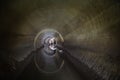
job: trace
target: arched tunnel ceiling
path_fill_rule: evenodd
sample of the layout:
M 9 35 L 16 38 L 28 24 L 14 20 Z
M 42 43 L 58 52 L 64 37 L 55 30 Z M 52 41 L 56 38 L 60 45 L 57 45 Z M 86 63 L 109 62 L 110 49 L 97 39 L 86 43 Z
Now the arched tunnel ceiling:
M 24 60 L 30 53 L 33 49 L 33 40 L 37 33 L 42 30 L 47 28 L 51 28 L 56 30 L 60 32 L 64 38 L 65 40 L 65 46 L 71 53 L 74 56 L 79 60 L 95 71 L 98 75 L 102 76 L 106 80 L 113 76 L 119 76 L 120 74 L 120 62 L 119 43 L 120 39 L 119 38 L 120 30 L 119 32 L 120 18 L 120 3 L 116 0 L 63 0 L 22 0 L 16 1 L 18 0 L 14 0 L 10 2 L 7 2 L 9 3 L 3 2 L 7 5 L 1 5 L 0 21 L 1 21 L 0 25 L 1 44 L 2 53 L 6 52 L 4 53 L 6 54 L 2 54 L 3 56 L 7 54 L 10 55 L 6 57 L 11 57 L 17 61 L 19 62 Z

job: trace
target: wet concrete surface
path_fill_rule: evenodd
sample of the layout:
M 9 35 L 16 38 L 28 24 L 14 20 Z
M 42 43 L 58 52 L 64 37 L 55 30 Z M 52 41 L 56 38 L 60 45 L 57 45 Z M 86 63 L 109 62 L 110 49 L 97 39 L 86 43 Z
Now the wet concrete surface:
M 0 75 L 3 76 L 7 74 L 10 75 L 13 70 L 13 73 L 17 71 L 21 73 L 24 69 L 29 63 L 27 63 L 26 59 L 34 49 L 33 44 L 34 39 L 38 32 L 42 30 L 47 28 L 54 29 L 61 33 L 65 40 L 64 44 L 67 49 L 71 54 L 73 56 L 79 61 L 80 61 L 82 65 L 85 64 L 88 68 L 94 72 L 102 78 L 106 80 L 119 80 L 120 72 L 120 51 L 119 47 L 120 39 L 119 35 L 120 33 L 120 27 L 119 29 L 120 23 L 120 5 L 119 0 L 65 0 L 24 0 L 16 1 L 18 0 L 4 1 L 2 0 L 0 3 L 0 12 L 1 10 L 0 17 L 0 45 L 1 43 L 0 50 Z M 75 75 L 70 77 L 71 80 L 77 80 L 78 78 L 78 73 L 73 70 L 73 68 L 68 68 L 71 70 L 66 70 L 60 73 L 60 74 L 67 78 L 62 78 L 62 80 L 68 78 L 65 76 Z M 27 71 L 31 71 L 29 70 L 24 70 Z M 71 66 L 66 65 L 69 67 Z

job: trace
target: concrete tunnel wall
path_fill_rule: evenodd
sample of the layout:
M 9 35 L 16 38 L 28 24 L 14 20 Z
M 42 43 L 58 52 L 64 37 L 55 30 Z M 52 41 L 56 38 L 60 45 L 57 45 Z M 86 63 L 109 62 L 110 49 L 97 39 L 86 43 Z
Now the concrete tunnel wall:
M 62 0 L 22 0 L 16 1 L 18 0 L 13 0 L 11 1 L 5 2 L 1 2 L 0 25 L 1 47 L 1 59 L 11 64 L 13 64 L 16 62 L 20 62 L 24 60 L 29 54 L 33 50 L 33 40 L 37 33 L 42 30 L 46 28 L 51 28 L 55 29 L 61 33 L 65 40 L 65 46 L 71 53 L 71 54 L 83 63 L 87 65 L 90 69 L 94 71 L 101 77 L 106 80 L 116 80 L 120 78 L 120 52 L 119 45 L 120 37 L 119 39 L 120 30 L 119 32 L 120 20 L 120 3 L 116 0 Z M 4 74 L 4 70 L 0 70 L 2 75 L 3 72 Z M 16 60 L 13 63 L 12 60 Z

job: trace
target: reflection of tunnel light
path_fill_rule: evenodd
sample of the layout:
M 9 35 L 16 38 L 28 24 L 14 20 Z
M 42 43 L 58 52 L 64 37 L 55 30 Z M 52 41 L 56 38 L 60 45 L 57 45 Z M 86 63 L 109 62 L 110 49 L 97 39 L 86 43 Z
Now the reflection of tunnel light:
M 63 39 L 60 33 L 54 30 L 49 29 L 45 29 L 47 30 L 44 30 L 40 32 L 39 32 L 35 38 L 34 43 L 35 50 L 36 50 L 41 46 L 43 45 L 44 46 L 41 50 L 35 51 L 37 52 L 34 58 L 35 62 L 35 63 L 37 67 L 40 71 L 49 73 L 58 71 L 58 70 L 62 68 L 64 61 L 62 57 L 61 56 L 61 55 L 56 47 L 58 45 L 62 45 L 63 41 Z
M 49 41 L 49 48 L 52 50 L 56 50 L 56 48 L 57 42 L 55 38 L 51 38 Z

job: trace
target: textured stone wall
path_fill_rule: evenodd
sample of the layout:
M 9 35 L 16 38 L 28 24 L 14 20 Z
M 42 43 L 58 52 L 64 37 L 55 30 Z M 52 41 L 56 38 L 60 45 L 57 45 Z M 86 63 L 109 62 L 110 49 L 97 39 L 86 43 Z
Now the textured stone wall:
M 65 46 L 71 53 L 74 56 L 78 59 L 83 63 L 87 65 L 90 69 L 95 71 L 98 75 L 104 79 L 109 80 L 116 80 L 119 78 L 120 74 L 120 54 L 119 43 L 120 39 L 119 37 L 120 31 L 119 25 L 120 27 L 120 5 L 119 1 L 115 0 L 18 0 L 11 0 L 13 1 L 6 2 L 2 2 L 0 10 L 1 10 L 0 17 L 0 22 L 1 50 L 1 54 L 4 61 L 4 59 L 8 61 L 5 61 L 15 66 L 13 61 L 13 63 L 11 63 L 13 59 L 17 62 L 20 62 L 24 60 L 29 54 L 33 50 L 33 41 L 36 34 L 40 31 L 46 28 L 50 28 L 55 29 L 60 32 L 63 36 L 65 40 Z

